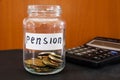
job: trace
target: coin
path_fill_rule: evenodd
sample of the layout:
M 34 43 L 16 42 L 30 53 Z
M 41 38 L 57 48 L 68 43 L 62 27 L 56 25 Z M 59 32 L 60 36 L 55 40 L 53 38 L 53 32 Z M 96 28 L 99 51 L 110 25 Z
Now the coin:
M 47 72 L 52 70 L 52 68 L 48 67 L 43 67 L 45 68 L 40 68 L 41 70 L 41 72 Z
M 43 67 L 45 66 L 42 61 L 42 60 L 35 58 L 33 58 L 31 59 L 23 61 L 26 63 L 24 64 L 32 65 L 36 66 Z
M 37 56 L 37 58 L 42 59 L 42 56 Z
M 62 60 L 55 57 L 52 55 L 47 56 L 52 60 L 53 60 L 60 63 L 62 62 Z
M 28 59 L 24 61 L 24 62 L 26 66 L 27 67 L 32 69 L 36 72 L 48 72 L 53 70 L 59 67 L 61 62 L 62 62 L 61 57 L 63 57 L 53 52 L 41 52 L 41 54 L 40 52 L 36 58 L 34 58 Z
M 30 68 L 32 67 L 28 64 L 26 64 L 27 69 L 28 68 Z
M 40 67 L 36 67 L 33 69 L 37 72 L 41 72 L 42 70 L 41 71 Z
M 60 64 L 52 60 L 48 60 L 52 63 L 57 65 L 61 65 Z
M 39 69 L 35 69 L 36 72 L 42 72 L 42 70 L 38 68 Z
M 57 64 L 50 62 L 50 61 L 48 57 L 44 57 L 43 59 L 43 63 L 48 66 L 53 67 L 54 67 L 54 68 L 59 66 L 59 64 L 55 63 Z
M 57 54 L 49 54 L 52 55 L 57 58 L 61 58 L 63 57 Z
M 38 54 L 40 56 L 51 55 L 49 54 L 54 55 L 56 54 L 53 52 L 42 52 Z

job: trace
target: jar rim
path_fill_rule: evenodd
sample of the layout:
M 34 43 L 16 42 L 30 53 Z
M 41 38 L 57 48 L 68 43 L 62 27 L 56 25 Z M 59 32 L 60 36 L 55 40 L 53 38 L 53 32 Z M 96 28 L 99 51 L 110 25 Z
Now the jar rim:
M 55 12 L 60 13 L 61 11 L 61 6 L 59 5 L 28 5 L 28 13 L 33 12 Z

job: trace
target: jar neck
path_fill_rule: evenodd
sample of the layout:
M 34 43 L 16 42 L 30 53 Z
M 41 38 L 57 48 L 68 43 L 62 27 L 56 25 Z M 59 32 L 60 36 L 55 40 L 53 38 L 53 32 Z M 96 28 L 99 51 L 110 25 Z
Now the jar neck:
M 58 13 L 43 13 L 39 12 L 41 13 L 37 12 L 31 12 L 33 13 L 29 13 L 29 17 L 32 18 L 33 17 L 38 18 L 36 17 L 41 18 L 59 18 L 60 16 L 60 14 Z

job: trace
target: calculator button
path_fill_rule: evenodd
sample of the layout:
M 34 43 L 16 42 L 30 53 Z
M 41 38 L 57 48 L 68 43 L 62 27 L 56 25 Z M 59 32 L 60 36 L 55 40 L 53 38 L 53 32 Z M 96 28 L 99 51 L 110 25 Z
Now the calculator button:
M 81 52 L 85 51 L 82 49 L 77 50 L 80 52 Z
M 107 54 L 106 57 L 111 57 L 113 55 Z
M 83 50 L 87 50 L 89 48 L 83 48 Z
M 102 55 L 106 56 L 109 54 L 106 53 Z
M 83 45 L 81 46 L 79 47 L 82 48 L 86 47 L 87 46 Z
M 96 49 L 91 49 L 91 51 L 96 51 Z
M 74 53 L 79 52 L 78 50 L 75 50 L 73 51 Z
M 83 49 L 79 49 L 79 51 L 83 51 Z
M 113 55 L 117 55 L 119 53 L 116 51 L 111 51 L 109 52 Z
M 93 53 L 97 55 L 102 54 L 98 52 L 95 52 Z
M 96 50 L 100 50 L 100 48 L 95 48 Z
M 111 56 L 114 56 L 118 54 L 114 54 L 110 52 L 106 53 Z
M 93 60 L 101 60 L 101 58 L 96 56 L 91 59 Z
M 103 55 L 99 55 L 100 58 L 103 59 L 107 57 Z
M 87 50 L 86 52 L 90 53 L 94 51 L 92 50 Z
M 80 56 L 87 59 L 89 59 L 93 56 L 91 54 L 91 56 L 87 54 Z
M 105 51 L 102 50 L 98 50 L 99 53 L 103 53 Z
M 84 54 L 79 53 L 75 53 L 75 55 L 79 55 L 80 56 Z
M 91 55 L 90 53 L 86 55 L 90 57 L 94 55 L 92 54 Z
M 88 46 L 87 47 L 88 49 L 92 49 L 94 47 Z
M 90 50 L 85 51 L 88 53 L 93 52 Z
M 69 49 L 66 51 L 71 51 L 73 49 Z
M 81 52 L 81 54 L 87 54 L 87 52 Z
M 68 54 L 73 54 L 75 52 L 71 51 L 68 51 Z
M 75 50 L 77 48 L 73 48 L 70 50 Z

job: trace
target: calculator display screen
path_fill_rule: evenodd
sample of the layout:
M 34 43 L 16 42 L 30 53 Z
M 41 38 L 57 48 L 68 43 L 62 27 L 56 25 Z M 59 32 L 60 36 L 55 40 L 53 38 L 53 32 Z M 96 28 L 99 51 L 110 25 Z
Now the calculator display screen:
M 97 40 L 92 40 L 89 44 L 98 46 L 105 47 L 115 48 L 120 49 L 120 43 L 116 43 L 107 41 Z

